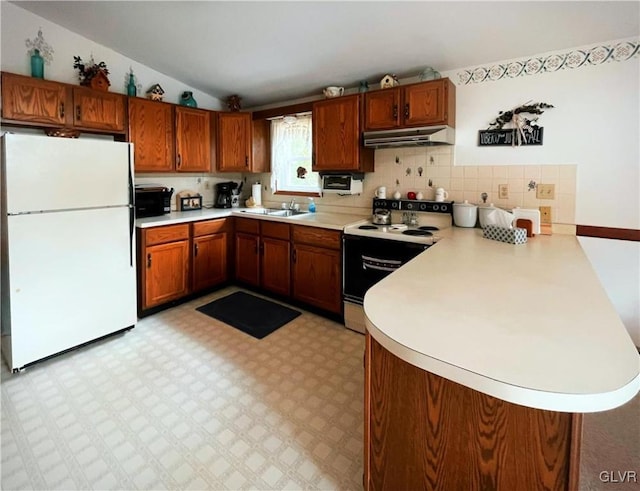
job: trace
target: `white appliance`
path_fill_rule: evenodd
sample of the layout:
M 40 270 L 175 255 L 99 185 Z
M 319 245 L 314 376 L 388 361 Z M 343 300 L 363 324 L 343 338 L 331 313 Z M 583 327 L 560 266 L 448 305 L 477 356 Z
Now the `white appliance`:
M 10 368 L 16 371 L 32 363 L 118 331 L 132 328 L 136 321 L 136 278 L 132 168 L 133 158 L 131 144 L 100 140 L 54 138 L 30 135 L 6 134 L 1 138 L 2 151 L 0 188 L 1 260 L 2 352 Z

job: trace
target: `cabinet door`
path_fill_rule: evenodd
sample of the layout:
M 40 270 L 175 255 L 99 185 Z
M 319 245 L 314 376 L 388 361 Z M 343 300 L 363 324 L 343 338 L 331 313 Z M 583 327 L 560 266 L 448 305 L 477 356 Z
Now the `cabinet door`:
M 408 126 L 413 126 L 433 124 L 445 124 L 446 108 L 446 82 L 448 78 L 431 82 L 409 86 L 404 89 L 404 106 L 403 110 L 404 124 Z
M 173 105 L 137 98 L 129 98 L 128 102 L 129 110 L 129 141 L 134 143 L 134 164 L 136 172 L 168 172 L 174 169 L 174 142 Z
M 176 170 L 182 172 L 192 172 L 196 171 L 211 172 L 211 128 L 210 119 L 211 115 L 208 111 L 190 108 L 180 107 L 175 107 L 176 129 Z
M 400 89 L 385 89 L 377 91 L 366 93 L 364 99 L 364 121 L 365 130 L 374 130 L 391 129 L 399 127 L 401 123 L 400 98 Z
M 46 123 L 64 126 L 67 112 L 73 109 L 67 105 L 67 90 L 66 85 L 34 78 L 2 73 L 2 117 L 6 119 L 37 123 Z
M 342 309 L 340 251 L 327 249 L 306 245 L 294 244 L 292 273 L 293 283 L 293 298 L 332 312 L 340 313 Z
M 252 148 L 251 141 L 252 132 L 251 113 L 231 113 L 227 112 L 218 114 L 218 136 L 217 140 L 218 156 L 217 163 L 218 167 L 218 171 L 246 172 L 251 169 Z
M 359 97 L 355 96 L 345 96 L 318 102 L 313 105 L 313 132 L 314 158 L 313 171 L 336 170 L 359 170 Z
M 119 132 L 124 132 L 125 128 L 125 113 L 124 96 L 117 94 L 83 88 L 73 88 L 74 114 L 74 126 L 83 128 L 108 130 Z
M 235 277 L 238 281 L 255 286 L 259 286 L 260 282 L 260 264 L 259 245 L 260 241 L 259 236 L 241 233 L 236 233 L 235 238 Z
M 220 284 L 227 280 L 227 233 L 220 233 L 193 238 L 193 290 L 196 291 Z
M 262 286 L 265 289 L 286 296 L 290 295 L 290 266 L 291 258 L 289 241 L 264 237 L 261 240 Z
M 189 264 L 189 240 L 181 240 L 152 246 L 145 248 L 144 266 L 146 270 L 145 283 L 144 308 L 148 308 L 182 297 L 189 292 L 188 282 Z

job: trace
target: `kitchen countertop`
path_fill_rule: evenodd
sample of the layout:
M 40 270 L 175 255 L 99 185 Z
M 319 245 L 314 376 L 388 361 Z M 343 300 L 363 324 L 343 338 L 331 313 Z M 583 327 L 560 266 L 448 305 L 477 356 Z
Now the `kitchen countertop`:
M 481 229 L 452 228 L 445 231 L 443 239 L 370 289 L 364 299 L 367 331 L 386 349 L 411 364 L 483 393 L 520 405 L 549 410 L 580 413 L 607 410 L 624 404 L 640 390 L 640 356 L 574 235 L 532 236 L 525 245 L 513 245 L 483 238 Z
M 161 216 L 141 218 L 136 219 L 136 227 L 145 228 L 177 224 L 210 219 L 222 218 L 231 216 L 273 221 L 338 230 L 342 230 L 347 225 L 357 222 L 366 220 L 369 216 L 352 214 L 322 213 L 324 212 L 302 214 L 289 217 L 282 217 L 242 212 L 248 208 L 236 208 L 218 209 L 214 208 L 181 212 L 173 212 Z

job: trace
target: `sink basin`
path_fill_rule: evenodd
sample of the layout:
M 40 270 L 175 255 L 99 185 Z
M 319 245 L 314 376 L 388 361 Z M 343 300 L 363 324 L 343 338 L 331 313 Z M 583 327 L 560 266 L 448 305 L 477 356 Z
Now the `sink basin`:
M 251 209 L 239 210 L 243 213 L 255 214 L 264 215 L 286 217 L 288 217 L 310 213 L 306 211 L 301 211 L 285 209 L 265 208 L 260 208 L 258 209 Z

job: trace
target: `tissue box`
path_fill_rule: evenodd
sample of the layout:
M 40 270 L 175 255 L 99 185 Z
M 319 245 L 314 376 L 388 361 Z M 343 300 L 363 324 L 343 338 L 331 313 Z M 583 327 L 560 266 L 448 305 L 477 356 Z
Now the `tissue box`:
M 483 230 L 483 237 L 493 240 L 514 244 L 522 244 L 527 242 L 527 234 L 526 229 L 520 228 L 505 228 L 487 224 Z

